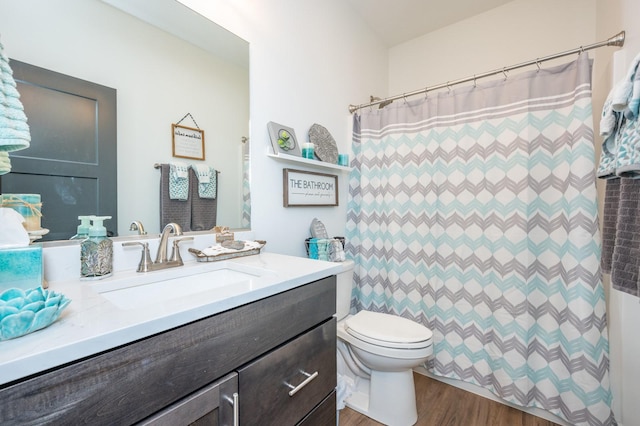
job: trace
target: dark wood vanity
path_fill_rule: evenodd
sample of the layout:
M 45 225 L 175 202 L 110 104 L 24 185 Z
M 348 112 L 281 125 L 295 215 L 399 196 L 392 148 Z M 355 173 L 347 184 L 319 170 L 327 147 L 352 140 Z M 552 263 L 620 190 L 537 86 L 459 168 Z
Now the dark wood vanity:
M 221 425 L 323 425 L 336 424 L 336 363 L 335 276 L 331 276 L 101 353 L 0 387 L 0 425 L 64 424 L 119 425 L 139 424 L 158 425 L 206 424 Z

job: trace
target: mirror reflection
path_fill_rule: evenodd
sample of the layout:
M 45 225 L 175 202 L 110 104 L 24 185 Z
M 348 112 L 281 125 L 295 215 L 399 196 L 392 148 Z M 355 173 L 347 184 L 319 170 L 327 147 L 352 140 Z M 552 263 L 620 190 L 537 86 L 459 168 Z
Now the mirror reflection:
M 119 236 L 134 235 L 130 228 L 132 221 L 140 221 L 150 235 L 160 232 L 160 172 L 154 165 L 179 161 L 191 166 L 204 164 L 218 170 L 217 217 L 216 225 L 247 229 L 250 224 L 249 163 L 249 64 L 248 43 L 173 0 L 155 0 L 152 8 L 142 0 L 35 0 L 28 2 L 0 0 L 0 38 L 6 55 L 15 60 L 114 89 L 117 93 L 117 173 L 104 179 L 114 179 L 117 187 L 117 228 L 112 231 Z M 204 161 L 172 157 L 172 126 L 189 114 L 181 124 L 202 130 L 205 135 Z M 68 209 L 58 206 L 49 208 L 43 193 L 42 226 L 48 224 L 48 214 L 65 215 Z M 64 145 L 56 151 L 65 161 L 73 157 Z M 69 217 L 73 227 L 68 232 L 74 235 L 78 217 Z M 14 192 L 1 186 L 1 192 Z M 85 214 L 102 214 L 99 210 Z

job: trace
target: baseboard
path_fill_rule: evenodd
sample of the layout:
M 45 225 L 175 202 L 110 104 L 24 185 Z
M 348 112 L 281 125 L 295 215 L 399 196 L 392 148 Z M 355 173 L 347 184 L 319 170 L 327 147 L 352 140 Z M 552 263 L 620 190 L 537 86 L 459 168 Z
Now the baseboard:
M 562 426 L 573 426 L 563 419 L 539 408 L 531 407 L 532 408 L 523 407 L 513 404 L 498 397 L 488 390 L 476 385 L 459 380 L 442 377 L 434 375 L 428 371 L 425 367 L 421 366 L 414 368 L 415 372 L 436 380 L 489 399 L 514 408 L 527 413 L 544 419 L 558 424 Z M 620 422 L 617 426 L 623 426 Z

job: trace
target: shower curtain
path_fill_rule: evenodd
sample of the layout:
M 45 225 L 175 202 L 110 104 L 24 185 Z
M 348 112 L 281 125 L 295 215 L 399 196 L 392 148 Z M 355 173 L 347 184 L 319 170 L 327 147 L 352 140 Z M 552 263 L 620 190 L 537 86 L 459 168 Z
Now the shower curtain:
M 591 64 L 585 52 L 575 62 L 432 95 L 418 101 L 397 101 L 386 108 L 365 110 L 354 116 L 354 168 L 350 175 L 346 249 L 356 263 L 353 308 L 391 313 L 418 321 L 434 331 L 434 356 L 427 366 L 434 374 L 480 385 L 505 400 L 518 405 L 545 409 L 574 424 L 615 425 L 610 405 L 608 345 L 604 294 L 599 263 L 600 247 L 597 213 L 591 101 Z

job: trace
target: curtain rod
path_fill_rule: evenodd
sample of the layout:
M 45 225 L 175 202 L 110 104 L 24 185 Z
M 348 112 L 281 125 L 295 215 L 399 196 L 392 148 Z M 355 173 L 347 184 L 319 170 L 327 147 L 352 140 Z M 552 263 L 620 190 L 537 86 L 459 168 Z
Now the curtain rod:
M 606 40 L 559 53 L 539 58 L 518 64 L 460 79 L 451 81 L 433 86 L 398 95 L 377 100 L 371 97 L 371 102 L 358 105 L 349 105 L 349 112 L 353 113 L 359 109 L 384 103 L 386 105 L 395 100 L 429 92 L 435 90 L 446 88 L 450 88 L 451 86 L 503 73 L 506 77 L 506 72 L 528 66 L 535 65 L 539 67 L 540 63 L 547 61 L 593 49 L 606 46 L 623 46 L 625 39 L 625 31 L 622 31 L 614 36 Z

